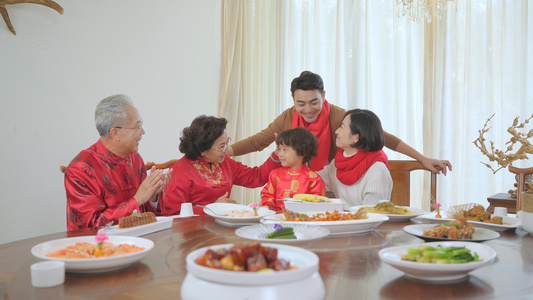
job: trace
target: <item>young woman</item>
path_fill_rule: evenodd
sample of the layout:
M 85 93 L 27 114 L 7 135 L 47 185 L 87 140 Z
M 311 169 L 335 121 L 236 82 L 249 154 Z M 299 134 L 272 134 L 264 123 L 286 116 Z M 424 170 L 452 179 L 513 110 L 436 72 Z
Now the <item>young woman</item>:
M 383 132 L 379 118 L 371 110 L 355 109 L 347 112 L 340 127 L 335 131 L 336 137 L 336 144 L 339 149 L 333 161 L 318 173 L 323 179 L 327 187 L 335 193 L 336 197 L 345 200 L 348 206 L 363 205 L 375 205 L 380 200 L 390 200 L 393 185 L 388 166 L 388 158 L 382 149 L 384 144 Z

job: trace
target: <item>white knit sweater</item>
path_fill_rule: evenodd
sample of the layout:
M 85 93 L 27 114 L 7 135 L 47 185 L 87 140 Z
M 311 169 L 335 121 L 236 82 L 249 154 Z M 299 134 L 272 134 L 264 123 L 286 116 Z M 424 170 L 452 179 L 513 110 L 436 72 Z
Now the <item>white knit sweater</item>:
M 352 206 L 363 205 L 373 205 L 377 204 L 379 200 L 390 200 L 393 183 L 390 173 L 386 165 L 382 162 L 376 162 L 369 168 L 357 182 L 349 186 L 342 183 L 337 179 L 336 174 L 337 170 L 334 164 L 335 160 L 333 160 L 320 171 L 318 173 L 323 179 L 328 189 L 334 192 L 337 198 L 343 199 L 346 203 L 345 209 Z

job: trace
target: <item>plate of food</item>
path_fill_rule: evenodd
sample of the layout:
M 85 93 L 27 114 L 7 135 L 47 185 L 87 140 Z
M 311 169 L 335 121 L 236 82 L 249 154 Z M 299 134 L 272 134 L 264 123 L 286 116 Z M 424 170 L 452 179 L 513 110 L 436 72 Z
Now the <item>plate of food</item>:
M 99 229 L 99 232 L 104 232 L 109 235 L 137 236 L 140 236 L 163 230 L 172 227 L 173 218 L 169 217 L 157 217 L 152 213 L 153 217 L 145 217 L 145 212 L 137 217 L 136 218 L 136 214 L 126 217 L 120 219 L 119 224 L 117 225 L 110 226 Z M 124 220 L 122 223 L 120 220 Z
M 507 216 L 501 217 L 495 217 L 490 213 L 491 219 L 483 219 L 483 221 L 479 221 L 479 219 L 475 219 L 467 218 L 467 219 L 474 227 L 479 228 L 484 228 L 491 229 L 497 231 L 503 231 L 510 230 L 518 228 L 521 224 L 521 219 L 514 217 Z M 440 212 L 441 218 L 436 217 L 437 212 L 432 212 L 434 213 L 430 213 L 418 216 L 418 220 L 420 220 L 425 223 L 439 224 L 446 221 L 450 221 L 454 219 L 447 213 Z
M 186 264 L 187 274 L 181 288 L 181 299 L 264 299 L 271 298 L 275 295 L 283 295 L 289 298 L 321 299 L 325 298 L 325 287 L 319 273 L 319 259 L 316 254 L 303 248 L 286 245 L 266 243 L 250 242 L 244 244 L 227 244 L 210 246 L 195 250 L 188 254 L 186 258 Z M 208 265 L 214 266 L 222 268 L 213 268 Z M 245 259 L 244 255 L 251 258 Z
M 373 206 L 353 206 L 349 208 L 350 211 L 355 212 L 364 209 L 371 213 L 376 213 L 383 214 L 388 216 L 390 221 L 406 221 L 412 218 L 423 215 L 429 213 L 421 209 L 415 207 L 401 206 L 397 206 L 390 202 L 381 202 Z
M 315 225 L 305 224 L 289 224 L 285 223 L 281 224 L 277 223 L 275 224 L 257 224 L 238 228 L 234 233 L 238 236 L 247 239 L 261 242 L 285 244 L 299 246 L 307 246 L 312 242 L 327 236 L 329 233 L 329 229 Z
M 319 226 L 327 228 L 330 232 L 330 235 L 335 235 L 361 233 L 370 231 L 389 219 L 387 216 L 379 214 L 367 213 L 359 215 L 349 212 L 341 212 L 337 211 L 331 212 L 319 212 L 297 213 L 284 210 L 284 214 L 278 214 L 262 218 L 260 223 L 267 224 L 275 224 L 283 221 L 283 224 L 305 224 Z
M 32 247 L 31 252 L 34 257 L 44 260 L 57 261 L 64 261 L 66 272 L 83 273 L 90 273 L 105 272 L 124 268 L 139 261 L 150 253 L 154 246 L 154 242 L 144 238 L 126 236 L 110 235 L 104 243 L 103 241 L 102 253 L 100 257 L 95 256 L 96 249 L 98 248 L 98 243 L 95 236 L 85 236 L 59 239 L 41 243 Z
M 270 210 L 265 207 L 260 207 L 256 208 L 257 214 L 255 213 L 253 208 L 249 206 L 229 203 L 210 203 L 204 208 L 204 212 L 209 215 L 215 218 L 219 223 L 230 226 L 241 226 L 259 223 L 260 219 L 266 216 L 273 215 L 275 214 L 275 211 Z
M 468 278 L 468 273 L 492 263 L 496 257 L 496 251 L 487 245 L 471 242 L 447 241 L 445 242 L 431 242 L 422 244 L 410 245 L 404 245 L 386 248 L 379 251 L 380 259 L 391 266 L 403 272 L 409 277 L 425 281 L 440 282 L 464 280 Z M 437 256 L 441 258 L 433 258 Z
M 344 210 L 345 202 L 344 200 L 336 198 L 330 198 L 323 196 L 314 195 L 306 194 L 296 194 L 291 198 L 287 198 L 279 200 L 284 201 L 286 209 L 297 212 L 309 212 L 328 211 L 332 211 L 336 210 L 340 211 Z
M 463 220 L 453 220 L 436 225 L 432 224 L 409 225 L 404 227 L 403 230 L 408 233 L 421 238 L 430 240 L 463 241 L 468 241 L 479 242 L 499 238 L 500 234 L 498 232 L 484 228 L 476 228 L 466 220 L 462 219 Z

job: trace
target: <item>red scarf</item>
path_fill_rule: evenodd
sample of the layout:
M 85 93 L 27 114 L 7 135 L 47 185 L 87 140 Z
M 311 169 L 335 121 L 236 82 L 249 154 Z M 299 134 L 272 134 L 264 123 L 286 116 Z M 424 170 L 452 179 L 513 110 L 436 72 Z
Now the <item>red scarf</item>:
M 345 158 L 343 149 L 339 149 L 335 157 L 335 166 L 337 169 L 337 175 L 336 175 L 340 182 L 346 185 L 351 185 L 358 181 L 369 168 L 376 162 L 384 162 L 388 169 L 388 158 L 383 150 L 367 152 L 363 149 L 359 149 L 356 154 Z
M 316 158 L 312 159 L 310 169 L 317 171 L 322 170 L 325 165 L 327 164 L 331 145 L 331 128 L 329 120 L 330 107 L 328 102 L 324 99 L 322 109 L 317 119 L 313 122 L 309 123 L 295 110 L 292 120 L 291 128 L 303 127 L 309 130 L 317 138 L 319 147 L 318 148 L 318 154 Z

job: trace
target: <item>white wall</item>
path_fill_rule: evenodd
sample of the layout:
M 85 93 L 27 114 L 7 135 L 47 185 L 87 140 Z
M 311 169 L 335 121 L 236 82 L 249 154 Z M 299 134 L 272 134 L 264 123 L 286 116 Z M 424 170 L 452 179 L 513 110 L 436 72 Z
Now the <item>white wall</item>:
M 161 162 L 182 156 L 177 149 L 180 131 L 191 122 L 194 117 L 201 114 L 217 115 L 221 67 L 221 27 L 222 7 L 221 0 L 161 0 L 150 2 L 138 0 L 56 0 L 65 10 L 63 15 L 43 6 L 32 4 L 6 5 L 17 35 L 13 35 L 0 20 L 0 167 L 0 233 L 0 244 L 12 241 L 66 230 L 66 199 L 60 165 L 67 165 L 74 156 L 97 141 L 98 137 L 94 124 L 94 109 L 99 100 L 116 93 L 124 93 L 130 96 L 142 114 L 146 133 L 142 139 L 139 151 L 146 161 Z

